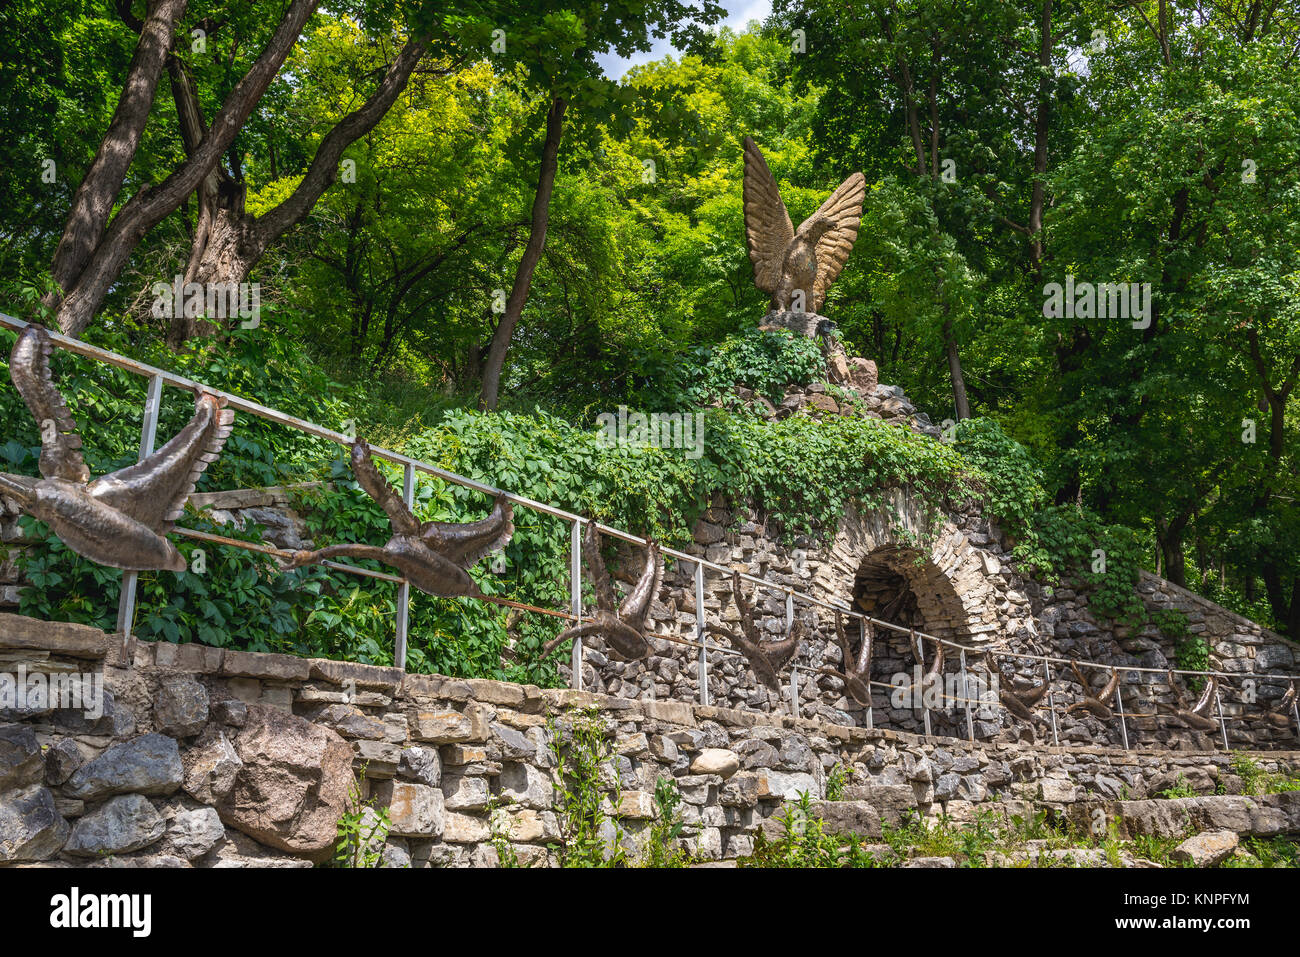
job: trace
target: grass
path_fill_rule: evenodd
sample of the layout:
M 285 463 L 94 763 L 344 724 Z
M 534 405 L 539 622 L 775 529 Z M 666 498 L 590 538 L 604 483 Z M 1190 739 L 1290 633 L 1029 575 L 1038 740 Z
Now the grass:
M 788 803 L 778 817 L 784 832 L 778 840 L 757 839 L 754 854 L 739 863 L 744 867 L 894 867 L 910 859 L 944 857 L 952 859 L 959 867 L 1096 867 L 1096 852 L 1101 851 L 1107 866 L 1119 868 L 1137 857 L 1166 868 L 1191 866 L 1173 859 L 1173 852 L 1190 833 L 1175 837 L 1138 836 L 1128 841 L 1120 837 L 1116 822 L 1111 820 L 1103 834 L 1093 835 L 1040 809 L 1030 816 L 1003 815 L 990 808 L 980 809 L 971 822 L 957 823 L 944 813 L 930 820 L 910 811 L 897 826 L 885 825 L 879 845 L 888 849 L 887 853 L 866 844 L 861 836 L 830 834 L 813 811 L 806 794 L 798 801 Z M 1265 840 L 1246 838 L 1241 845 L 1246 854 L 1229 859 L 1222 867 L 1300 867 L 1300 846 L 1283 838 Z

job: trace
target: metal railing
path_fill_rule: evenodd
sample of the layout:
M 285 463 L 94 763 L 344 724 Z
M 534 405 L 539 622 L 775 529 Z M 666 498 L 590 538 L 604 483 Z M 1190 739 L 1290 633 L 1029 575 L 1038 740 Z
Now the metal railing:
M 794 623 L 794 601 L 837 613 L 858 621 L 860 639 L 869 625 L 957 650 L 963 690 L 972 684 L 966 653 L 1042 663 L 1049 688 L 1047 695 L 1054 744 L 1060 742 L 1050 665 L 1071 665 L 1111 673 L 1164 675 L 1172 669 L 1109 665 L 999 649 L 969 646 L 864 614 L 844 605 L 710 561 L 706 558 L 661 545 L 661 554 L 694 567 L 695 639 L 656 633 L 657 638 L 698 650 L 699 703 L 711 705 L 709 683 L 710 655 L 744 657 L 739 650 L 705 641 L 704 576 L 706 569 L 727 575 L 738 574 L 742 580 L 785 596 L 786 630 Z M 646 538 L 542 502 L 505 491 L 380 446 L 370 446 L 371 455 L 403 467 L 403 498 L 408 507 L 413 504 L 416 472 L 496 497 L 570 523 L 569 612 L 548 609 L 492 596 L 478 596 L 481 600 L 576 622 L 582 621 L 582 534 L 584 524 L 593 524 L 602 534 L 644 547 L 650 544 Z M 354 439 L 342 433 L 196 381 L 51 331 L 50 340 L 64 350 L 146 378 L 148 382 L 139 449 L 141 461 L 154 451 L 164 385 L 193 392 L 201 388 L 225 399 L 228 407 L 350 448 Z M 398 584 L 395 621 L 394 665 L 405 670 L 408 643 L 410 586 L 404 577 L 341 562 L 325 561 L 319 564 L 346 573 Z M 125 644 L 132 640 L 138 575 L 124 571 L 117 622 Z M 287 558 L 292 553 L 266 545 L 178 527 L 171 531 L 186 538 Z M 1273 672 L 1249 674 L 1173 669 L 1173 674 L 1224 679 L 1300 680 L 1300 676 Z M 791 713 L 798 717 L 800 710 L 799 674 L 822 675 L 821 669 L 791 664 L 788 690 Z M 583 648 L 581 639 L 574 640 L 570 662 L 571 688 L 583 690 Z M 974 741 L 974 706 L 987 703 L 980 699 L 943 693 L 943 700 L 965 705 L 967 734 Z M 1145 715 L 1125 714 L 1120 690 L 1116 692 L 1123 746 L 1130 748 L 1126 719 Z M 1229 747 L 1222 698 L 1216 694 L 1216 712 L 1225 750 Z M 0 326 L 20 332 L 28 323 L 0 312 Z M 931 734 L 930 707 L 921 707 L 925 734 Z M 1293 707 L 1293 719 L 1300 737 L 1300 700 Z M 899 686 L 871 681 L 868 686 L 896 691 Z M 865 709 L 867 728 L 874 727 L 872 706 Z

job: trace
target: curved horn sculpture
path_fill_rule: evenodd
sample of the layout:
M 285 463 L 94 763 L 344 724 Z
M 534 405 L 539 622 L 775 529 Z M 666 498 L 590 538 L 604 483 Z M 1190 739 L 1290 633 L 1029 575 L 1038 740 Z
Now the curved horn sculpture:
M 834 617 L 834 621 L 837 638 L 842 654 L 841 670 L 828 667 L 820 668 L 819 673 L 828 674 L 839 678 L 844 682 L 845 690 L 854 701 L 865 707 L 873 707 L 870 686 L 870 669 L 874 632 L 871 622 L 864 620 L 864 637 L 859 646 L 857 654 L 853 654 L 843 626 L 842 616 L 837 612 Z
M 911 685 L 908 693 L 914 695 L 919 690 L 923 695 L 941 681 L 943 668 L 945 663 L 945 649 L 942 641 L 935 641 L 936 652 L 927 669 L 925 665 L 922 641 L 913 628 L 909 633 L 909 638 L 917 665 L 924 669 L 919 686 L 915 684 Z
M 1034 710 L 1046 695 L 1050 687 L 1050 682 L 1045 679 L 1037 685 L 1017 685 L 1013 677 L 1010 681 L 1003 676 L 999 683 L 999 700 L 1013 715 L 1027 721 L 1036 721 L 1037 717 Z
M 11 480 L 0 481 L 0 490 L 17 501 L 26 513 L 46 523 L 71 550 L 102 565 L 129 570 L 186 570 L 186 560 L 167 538 L 203 471 L 218 457 L 232 428 L 234 412 L 224 409 L 225 400 L 201 389 L 196 398 L 196 412 L 187 426 L 163 446 L 138 463 L 91 481 L 81 452 L 82 444 L 76 425 L 52 377 L 48 359 L 53 347 L 47 331 L 39 325 L 28 325 L 20 335 L 10 357 L 10 377 L 42 431 L 42 448 L 39 465 L 43 479 L 29 485 Z
M 1280 730 L 1285 730 L 1289 729 L 1295 717 L 1290 711 L 1297 697 L 1297 688 L 1296 683 L 1293 679 L 1285 693 L 1276 706 L 1274 710 L 1265 712 L 1264 717 L 1268 724 Z
M 600 553 L 601 536 L 594 523 L 588 522 L 584 534 L 583 557 L 591 574 L 597 604 L 597 608 L 588 621 L 565 629 L 543 646 L 540 657 L 544 660 L 559 646 L 574 639 L 594 635 L 603 636 L 613 651 L 626 660 L 633 661 L 646 657 L 650 651 L 649 642 L 645 635 L 647 618 L 654 599 L 659 593 L 663 572 L 659 545 L 652 540 L 647 548 L 645 564 L 638 582 L 621 604 L 617 604 L 612 582 Z
M 737 634 L 721 626 L 710 625 L 707 630 L 724 638 L 744 654 L 758 680 L 771 690 L 780 690 L 779 673 L 796 654 L 803 637 L 803 624 L 796 619 L 786 637 L 772 641 L 762 641 L 760 633 L 753 620 L 752 609 L 743 592 L 741 579 L 738 572 L 733 572 L 733 594 L 741 619 L 741 633 Z
M 1177 699 L 1178 707 L 1169 710 L 1184 726 L 1190 729 L 1203 732 L 1213 731 L 1218 725 L 1214 719 L 1207 717 L 1205 713 L 1214 697 L 1218 687 L 1218 677 L 1211 674 L 1196 704 L 1189 708 L 1185 697 L 1178 686 L 1173 670 L 1168 670 L 1167 679 Z
M 1066 714 L 1081 709 L 1086 710 L 1093 716 L 1101 720 L 1110 720 L 1114 715 L 1109 702 L 1114 698 L 1119 682 L 1119 670 L 1113 668 L 1111 677 L 1100 693 L 1094 694 L 1088 681 L 1075 660 L 1071 660 L 1071 668 L 1084 693 L 1083 700 L 1073 703 L 1064 710 Z
M 358 439 L 351 449 L 351 465 L 360 487 L 387 513 L 394 535 L 383 548 L 361 544 L 340 544 L 313 551 L 297 551 L 285 567 L 290 570 L 337 557 L 377 560 L 400 570 L 410 583 L 423 592 L 440 597 L 477 596 L 482 593 L 466 570 L 486 555 L 503 547 L 513 534 L 513 507 L 502 495 L 497 498 L 489 517 L 470 523 L 418 522 L 409 508 L 375 466 L 367 443 Z

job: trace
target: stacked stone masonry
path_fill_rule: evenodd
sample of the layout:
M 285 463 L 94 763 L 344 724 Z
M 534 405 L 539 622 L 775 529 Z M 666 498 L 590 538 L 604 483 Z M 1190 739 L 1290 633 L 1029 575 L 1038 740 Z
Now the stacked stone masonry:
M 382 860 L 392 866 L 489 866 L 497 862 L 491 829 L 493 813 L 523 863 L 551 864 L 558 832 L 552 735 L 565 735 L 579 708 L 597 716 L 610 750 L 602 778 L 626 847 L 636 857 L 654 812 L 653 793 L 660 777 L 673 777 L 683 798 L 682 848 L 708 861 L 748 855 L 759 832 L 773 834 L 782 804 L 806 790 L 832 825 L 874 838 L 908 811 L 966 821 L 983 805 L 1013 814 L 1044 806 L 1081 820 L 1098 804 L 1123 813 L 1131 830 L 1163 826 L 1142 809 L 1145 798 L 1178 783 L 1207 794 L 1242 790 L 1225 753 L 1067 748 L 933 738 L 754 711 L 403 673 L 395 669 L 183 645 L 137 643 L 127 655 L 119 638 L 88 628 L 0 614 L 0 670 L 103 675 L 103 715 L 35 706 L 0 713 L 0 863 L 91 866 L 307 866 L 329 859 L 353 786 L 392 816 Z M 1241 816 L 1249 833 L 1300 833 L 1300 793 L 1247 798 L 1213 812 Z M 838 764 L 852 772 L 843 801 L 824 802 L 829 772 Z M 1296 773 L 1300 751 L 1259 755 L 1264 770 Z M 1193 803 L 1187 809 L 1193 819 L 1211 812 Z

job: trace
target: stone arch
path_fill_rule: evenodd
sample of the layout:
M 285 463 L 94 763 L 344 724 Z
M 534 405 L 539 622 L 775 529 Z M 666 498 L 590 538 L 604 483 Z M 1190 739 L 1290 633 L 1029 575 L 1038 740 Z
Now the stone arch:
M 998 560 L 975 545 L 947 515 L 933 513 L 905 488 L 891 490 L 884 505 L 867 511 L 849 502 L 840 523 L 820 582 L 827 598 L 927 633 L 974 645 L 987 645 L 998 638 L 998 606 L 1003 588 Z

